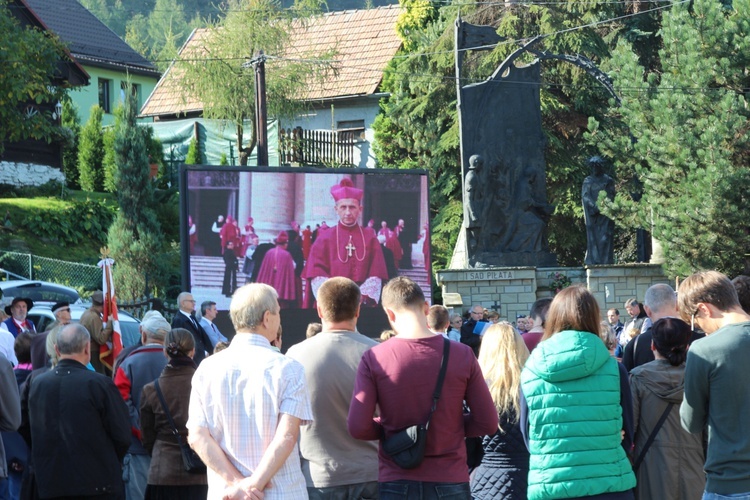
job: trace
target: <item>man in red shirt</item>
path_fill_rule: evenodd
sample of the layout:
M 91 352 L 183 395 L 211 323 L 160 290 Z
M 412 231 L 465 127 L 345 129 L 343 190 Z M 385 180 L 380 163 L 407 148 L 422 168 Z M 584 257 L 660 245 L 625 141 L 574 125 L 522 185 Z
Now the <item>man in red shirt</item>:
M 382 291 L 382 305 L 397 336 L 365 352 L 359 366 L 348 417 L 348 430 L 354 438 L 366 440 L 387 438 L 412 425 L 425 423 L 429 414 L 442 360 L 443 337 L 430 332 L 427 323 L 428 304 L 419 285 L 405 277 L 397 277 L 388 282 Z M 443 495 L 470 500 L 469 476 L 464 438 L 494 434 L 498 426 L 498 414 L 471 347 L 451 341 L 445 378 L 437 405 L 429 423 L 424 460 L 415 469 L 401 469 L 379 446 L 379 498 L 434 498 Z M 463 415 L 463 401 L 472 409 L 470 415 Z M 380 416 L 374 417 L 376 406 Z

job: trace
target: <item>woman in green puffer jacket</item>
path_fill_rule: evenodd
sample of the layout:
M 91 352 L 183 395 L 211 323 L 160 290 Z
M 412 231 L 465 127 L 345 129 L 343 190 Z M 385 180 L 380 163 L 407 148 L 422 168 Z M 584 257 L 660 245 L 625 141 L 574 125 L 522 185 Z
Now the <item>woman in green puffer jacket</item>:
M 633 499 L 633 491 L 636 481 L 627 454 L 632 447 L 633 427 L 632 403 L 626 370 L 610 354 L 598 334 L 600 327 L 600 310 L 595 298 L 584 286 L 573 286 L 562 290 L 551 303 L 542 341 L 532 353 L 522 372 L 521 426 L 530 452 L 530 467 L 528 487 L 528 500 L 584 498 L 602 500 L 620 500 Z

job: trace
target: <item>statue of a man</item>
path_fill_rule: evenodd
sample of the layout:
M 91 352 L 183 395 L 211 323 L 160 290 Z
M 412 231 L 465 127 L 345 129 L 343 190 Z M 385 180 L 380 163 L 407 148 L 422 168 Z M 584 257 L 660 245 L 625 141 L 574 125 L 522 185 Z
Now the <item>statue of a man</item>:
M 612 264 L 614 259 L 613 252 L 613 240 L 614 222 L 600 212 L 598 205 L 598 198 L 601 191 L 605 192 L 608 199 L 613 200 L 615 196 L 615 190 L 613 178 L 604 173 L 605 160 L 597 155 L 588 160 L 592 173 L 584 180 L 582 188 L 582 196 L 587 236 L 587 249 L 585 259 L 585 265 L 593 265 Z
M 481 217 L 485 203 L 483 190 L 484 186 L 481 177 L 481 173 L 483 166 L 483 158 L 479 155 L 472 155 L 469 160 L 469 170 L 465 177 L 464 186 L 464 220 L 463 224 L 466 229 L 468 247 L 470 255 L 474 254 L 476 250 L 482 224 Z

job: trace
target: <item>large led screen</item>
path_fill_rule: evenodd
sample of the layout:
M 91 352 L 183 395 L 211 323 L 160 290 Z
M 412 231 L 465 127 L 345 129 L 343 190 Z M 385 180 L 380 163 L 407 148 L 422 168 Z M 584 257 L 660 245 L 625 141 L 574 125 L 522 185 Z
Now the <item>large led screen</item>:
M 207 300 L 215 302 L 219 311 L 227 311 L 234 289 L 247 283 L 262 282 L 272 285 L 279 292 L 285 341 L 298 339 L 308 322 L 316 321 L 315 296 L 319 285 L 329 276 L 346 276 L 358 283 L 363 294 L 362 314 L 357 328 L 363 333 L 376 337 L 388 325 L 379 303 L 382 285 L 395 276 L 406 275 L 418 282 L 430 301 L 431 289 L 427 175 L 422 171 L 279 168 L 251 168 L 243 169 L 187 165 L 182 172 L 182 222 L 183 288 L 191 291 L 198 305 Z M 223 313 L 222 327 L 232 329 Z

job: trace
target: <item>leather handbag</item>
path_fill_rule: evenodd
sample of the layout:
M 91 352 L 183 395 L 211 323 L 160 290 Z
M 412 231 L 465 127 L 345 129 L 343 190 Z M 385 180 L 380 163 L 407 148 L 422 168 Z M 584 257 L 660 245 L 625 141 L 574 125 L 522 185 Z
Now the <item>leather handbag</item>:
M 427 433 L 431 417 L 435 410 L 441 391 L 446 372 L 450 349 L 450 340 L 443 338 L 444 344 L 441 366 L 435 390 L 433 394 L 433 401 L 426 423 L 413 425 L 383 440 L 383 451 L 400 467 L 404 469 L 413 469 L 420 465 L 424 457 Z
M 206 474 L 206 467 L 199 456 L 195 452 L 182 438 L 176 426 L 168 408 L 159 384 L 159 380 L 155 379 L 155 385 L 156 393 L 169 422 L 172 432 L 175 437 L 180 448 L 184 470 L 189 473 L 194 474 Z

